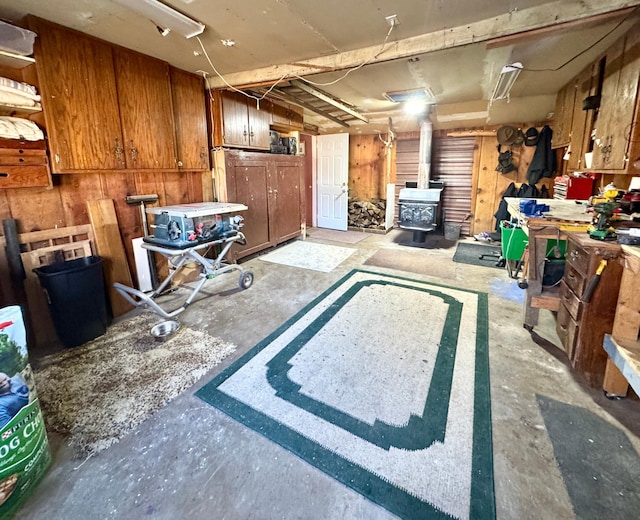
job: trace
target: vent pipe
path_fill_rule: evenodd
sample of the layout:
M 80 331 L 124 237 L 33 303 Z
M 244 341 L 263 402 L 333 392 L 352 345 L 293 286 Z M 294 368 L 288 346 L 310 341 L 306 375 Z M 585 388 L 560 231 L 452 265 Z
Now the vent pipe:
M 431 173 L 431 160 L 432 142 L 433 126 L 430 120 L 426 117 L 421 121 L 420 128 L 419 163 L 417 188 L 428 189 Z

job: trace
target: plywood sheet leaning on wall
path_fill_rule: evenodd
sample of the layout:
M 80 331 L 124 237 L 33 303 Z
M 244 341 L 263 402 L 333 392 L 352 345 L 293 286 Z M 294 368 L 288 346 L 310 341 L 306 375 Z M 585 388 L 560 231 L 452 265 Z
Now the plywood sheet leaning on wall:
M 118 225 L 114 204 L 112 199 L 87 200 L 87 208 L 94 235 L 97 254 L 104 259 L 104 273 L 108 296 L 114 317 L 119 316 L 134 308 L 121 297 L 113 287 L 113 283 L 118 282 L 128 286 L 132 286 L 132 280 L 123 244 Z

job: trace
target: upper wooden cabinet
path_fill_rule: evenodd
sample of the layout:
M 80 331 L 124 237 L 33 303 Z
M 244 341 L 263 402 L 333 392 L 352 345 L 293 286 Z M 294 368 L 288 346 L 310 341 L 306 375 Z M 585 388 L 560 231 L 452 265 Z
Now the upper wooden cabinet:
M 594 115 L 594 110 L 583 110 L 583 100 L 592 95 L 596 94 L 597 86 L 597 79 L 594 75 L 595 68 L 592 64 L 584 70 L 576 79 L 575 86 L 576 90 L 571 129 L 570 140 L 570 150 L 569 159 L 567 167 L 571 171 L 584 169 L 584 154 L 589 151 L 591 139 L 590 131 Z
M 195 75 L 190 79 L 176 72 L 171 78 L 168 63 L 108 43 L 35 17 L 29 17 L 29 27 L 38 34 L 34 52 L 51 157 L 52 173 L 72 173 L 123 169 L 173 171 L 180 169 L 204 170 L 208 168 L 206 120 L 202 79 Z
M 617 41 L 607 52 L 604 78 L 602 86 L 600 106 L 594 126 L 593 134 L 594 138 L 592 169 L 624 173 L 628 171 L 630 158 L 637 154 L 640 129 L 638 110 L 638 83 L 640 79 L 640 31 L 630 30 L 625 37 Z
M 213 146 L 223 146 L 250 149 L 269 150 L 270 146 L 269 132 L 270 114 L 268 109 L 264 106 L 259 110 L 256 101 L 239 92 L 219 90 L 213 91 L 213 104 L 210 115 L 213 129 Z
M 124 151 L 127 167 L 134 169 L 177 169 L 175 130 L 172 103 L 171 87 L 169 77 L 169 67 L 166 63 L 135 52 L 119 48 L 114 48 L 114 61 L 121 123 L 124 142 Z
M 174 112 L 175 116 L 178 166 L 181 170 L 198 169 L 209 169 L 209 161 L 206 114 L 204 81 L 202 77 L 171 67 L 170 72 Z
M 277 103 L 273 102 L 271 108 L 271 125 L 284 131 L 295 130 L 303 130 L 303 110 L 297 106 L 283 103 Z
M 120 169 L 125 167 L 124 146 L 121 127 L 112 48 L 109 44 L 60 27 L 40 19 L 29 18 L 29 27 L 38 34 L 34 48 L 39 84 L 48 136 L 52 171 L 56 173 L 75 170 Z
M 554 127 L 552 142 L 552 147 L 555 148 L 566 146 L 571 144 L 572 126 L 574 111 L 574 106 L 576 99 L 576 81 L 574 80 L 563 87 L 556 97 L 556 107 Z

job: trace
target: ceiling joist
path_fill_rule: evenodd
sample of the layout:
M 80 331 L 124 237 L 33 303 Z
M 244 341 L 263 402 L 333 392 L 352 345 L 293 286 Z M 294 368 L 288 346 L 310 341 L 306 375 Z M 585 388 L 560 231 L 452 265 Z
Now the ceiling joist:
M 308 60 L 303 64 L 282 64 L 249 71 L 228 74 L 224 77 L 231 85 L 238 86 L 263 81 L 275 81 L 283 78 L 318 74 L 319 70 L 334 71 L 349 69 L 367 63 L 376 63 L 390 61 L 496 39 L 531 31 L 587 19 L 604 14 L 640 6 L 640 1 L 620 0 L 558 0 L 555 2 L 538 7 L 513 11 L 488 19 L 456 27 L 408 38 L 387 44 L 386 48 L 381 53 L 378 45 Z M 211 78 L 211 87 L 223 87 L 224 83 L 218 78 Z

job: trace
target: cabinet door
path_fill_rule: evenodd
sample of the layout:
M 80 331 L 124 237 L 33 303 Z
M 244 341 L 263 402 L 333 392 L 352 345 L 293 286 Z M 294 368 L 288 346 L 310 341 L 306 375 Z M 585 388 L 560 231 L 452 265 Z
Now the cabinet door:
M 222 140 L 224 145 L 231 146 L 248 146 L 249 140 L 248 120 L 246 99 L 244 95 L 234 92 L 220 91 L 222 110 Z
M 590 131 L 586 130 L 591 128 L 594 115 L 594 110 L 586 111 L 582 109 L 583 100 L 587 97 L 595 93 L 595 85 L 597 82 L 594 77 L 594 67 L 591 65 L 578 76 L 576 83 L 576 91 L 571 130 L 571 152 L 569 157 L 568 168 L 570 171 L 584 169 L 584 153 L 588 151 L 591 140 Z
M 124 169 L 123 140 L 118 109 L 118 101 L 111 46 L 105 43 L 39 19 L 31 18 L 28 25 L 38 34 L 34 50 L 51 156 L 51 170 L 55 173 L 84 170 Z
M 592 161 L 592 169 L 613 169 L 612 159 L 612 136 L 620 130 L 615 127 L 616 115 L 618 111 L 616 97 L 623 60 L 624 39 L 620 39 L 612 46 L 607 54 L 604 78 L 602 86 L 600 106 L 595 124 L 594 136 L 595 142 Z
M 249 133 L 249 145 L 253 148 L 270 150 L 270 121 L 271 115 L 265 106 L 258 110 L 256 100 L 247 97 L 246 102 L 248 111 Z
M 114 57 L 120 113 L 121 117 L 127 167 L 134 169 L 177 169 L 175 131 L 168 64 L 138 53 L 119 48 L 114 48 Z
M 249 209 L 242 213 L 244 220 L 244 226 L 242 230 L 247 240 L 246 247 L 234 246 L 233 255 L 235 259 L 243 257 L 276 244 L 272 237 L 270 219 L 270 212 L 269 187 L 271 182 L 268 160 L 262 159 L 246 160 L 230 155 L 226 162 L 227 189 L 229 201 L 245 204 Z
M 573 115 L 573 109 L 576 97 L 576 86 L 575 81 L 571 81 L 558 92 L 556 100 L 556 122 L 553 134 L 552 143 L 553 148 L 561 147 L 570 144 L 571 138 L 571 131 Z
M 271 123 L 275 125 L 289 125 L 289 110 L 288 106 L 280 105 L 282 104 L 273 103 L 272 107 L 271 116 Z
M 276 224 L 275 230 L 277 234 L 277 242 L 279 243 L 294 237 L 300 235 L 304 212 L 303 208 L 304 196 L 304 191 L 301 189 L 303 180 L 303 170 L 301 160 L 285 161 L 275 160 L 275 167 L 277 178 L 277 187 L 275 188 L 276 212 L 269 217 L 274 219 Z
M 203 79 L 199 76 L 185 72 L 171 67 L 171 82 L 176 132 L 178 166 L 180 169 L 205 170 L 209 168 L 205 98 Z

